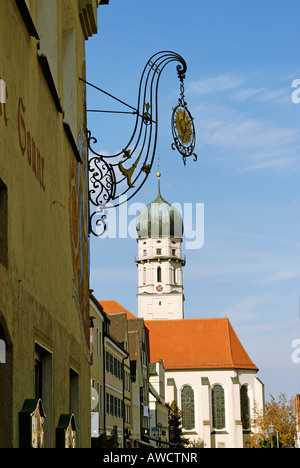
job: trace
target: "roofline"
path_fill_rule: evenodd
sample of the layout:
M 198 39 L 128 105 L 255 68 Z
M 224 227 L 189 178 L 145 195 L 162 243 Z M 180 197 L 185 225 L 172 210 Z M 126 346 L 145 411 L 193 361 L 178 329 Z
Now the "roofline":
M 113 345 L 114 348 L 118 348 L 116 349 L 122 354 L 123 354 L 125 358 L 128 357 L 129 357 L 129 353 L 125 350 L 121 343 L 120 343 L 110 335 L 105 334 L 104 337 L 104 341 L 109 343 Z
M 91 299 L 93 303 L 104 316 L 107 317 L 107 315 L 102 306 L 100 303 L 92 293 L 90 290 L 90 299 Z
M 188 372 L 192 371 L 209 370 L 219 370 L 217 371 L 223 370 L 232 371 L 237 370 L 252 371 L 256 373 L 260 370 L 255 366 L 256 367 L 246 367 L 245 365 L 237 366 L 226 365 L 220 366 L 219 364 L 213 365 L 202 365 L 204 366 L 199 365 L 199 367 L 193 366 L 189 367 L 188 365 L 184 364 L 180 367 L 171 367 L 167 365 L 164 362 L 164 367 L 166 372 L 171 371 L 169 372 L 178 371 L 182 372 L 184 371 Z

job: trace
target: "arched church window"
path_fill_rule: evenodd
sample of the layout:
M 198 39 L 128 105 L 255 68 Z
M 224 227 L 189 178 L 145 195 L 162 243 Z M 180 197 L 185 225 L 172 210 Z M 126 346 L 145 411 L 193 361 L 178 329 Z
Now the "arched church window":
M 144 266 L 143 271 L 143 283 L 145 286 L 146 282 L 146 269 Z
M 161 268 L 162 267 L 158 267 L 157 270 L 157 282 L 161 282 L 162 281 Z
M 194 392 L 191 386 L 187 385 L 185 385 L 181 391 L 181 398 L 182 420 L 182 425 L 183 429 L 188 430 L 192 430 L 195 426 L 195 422 L 194 399 Z
M 212 390 L 212 411 L 213 425 L 214 429 L 220 430 L 225 428 L 225 399 L 224 390 L 222 386 L 220 385 L 215 385 Z
M 242 427 L 245 430 L 249 429 L 250 425 L 250 400 L 248 394 L 248 386 L 244 384 L 241 388 L 240 391 L 241 414 Z

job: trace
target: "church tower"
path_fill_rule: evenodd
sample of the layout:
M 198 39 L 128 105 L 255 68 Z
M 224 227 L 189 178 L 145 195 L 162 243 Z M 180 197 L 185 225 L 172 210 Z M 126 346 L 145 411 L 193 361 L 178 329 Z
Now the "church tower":
M 182 268 L 185 264 L 182 254 L 181 246 L 183 233 L 183 225 L 182 218 L 178 210 L 163 199 L 160 192 L 160 179 L 161 175 L 158 171 L 158 195 L 154 201 L 142 209 L 138 216 L 136 226 L 138 237 L 138 258 L 135 263 L 138 268 L 138 317 L 147 320 L 157 320 L 184 319 L 184 301 Z

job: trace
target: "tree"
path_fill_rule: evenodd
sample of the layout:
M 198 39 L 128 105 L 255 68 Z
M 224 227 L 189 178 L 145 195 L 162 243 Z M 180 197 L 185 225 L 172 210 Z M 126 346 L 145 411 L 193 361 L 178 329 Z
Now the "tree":
M 277 447 L 277 430 L 278 432 L 278 439 L 280 448 L 289 448 L 294 447 L 296 438 L 296 420 L 295 401 L 293 397 L 288 401 L 286 394 L 281 393 L 276 401 L 274 396 L 270 395 L 270 401 L 265 404 L 264 412 L 258 410 L 258 406 L 254 404 L 252 424 L 256 429 L 256 434 L 252 436 L 252 447 L 263 448 Z M 274 424 L 274 431 L 273 436 L 266 437 L 270 424 Z
M 182 431 L 182 413 L 177 404 L 175 400 L 169 406 L 169 441 L 174 444 L 180 447 L 186 447 L 189 443 L 189 439 L 185 438 Z

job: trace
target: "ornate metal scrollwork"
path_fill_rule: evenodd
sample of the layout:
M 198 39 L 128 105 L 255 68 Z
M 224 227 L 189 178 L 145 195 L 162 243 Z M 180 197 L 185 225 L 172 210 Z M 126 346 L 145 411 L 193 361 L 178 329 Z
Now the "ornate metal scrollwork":
M 187 157 L 193 155 L 196 161 L 197 157 L 194 152 L 195 144 L 195 132 L 193 119 L 187 108 L 184 96 L 184 80 L 187 67 L 185 60 L 177 53 L 166 51 L 153 55 L 148 61 L 143 71 L 140 81 L 138 95 L 138 105 L 136 109 L 131 107 L 136 115 L 134 130 L 128 143 L 121 152 L 110 156 L 106 156 L 99 154 L 93 150 L 92 145 L 98 141 L 88 131 L 88 145 L 92 155 L 89 161 L 89 202 L 98 209 L 90 217 L 90 232 L 96 235 L 102 235 L 105 230 L 105 221 L 104 210 L 113 206 L 117 207 L 124 203 L 124 196 L 128 202 L 141 188 L 150 174 L 156 151 L 158 127 L 158 87 L 160 78 L 164 69 L 169 63 L 178 61 L 177 71 L 180 82 L 181 94 L 177 105 L 173 111 L 172 120 L 172 129 L 174 140 L 172 148 L 177 149 L 182 156 L 185 165 Z M 97 234 L 92 225 L 97 216 L 96 226 L 102 225 L 101 233 Z

